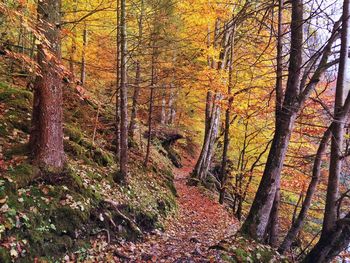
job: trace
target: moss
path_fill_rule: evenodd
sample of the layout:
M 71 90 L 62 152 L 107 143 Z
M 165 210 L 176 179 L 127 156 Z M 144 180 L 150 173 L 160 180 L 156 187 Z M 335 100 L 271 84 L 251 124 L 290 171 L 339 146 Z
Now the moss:
M 158 214 L 145 211 L 140 211 L 136 216 L 136 222 L 144 231 L 148 231 L 147 232 L 152 230 L 155 229 L 156 224 L 158 221 Z
M 30 120 L 23 118 L 23 114 L 25 114 L 25 112 L 20 111 L 16 109 L 11 109 L 5 114 L 5 118 L 8 122 L 8 123 L 12 125 L 12 127 L 22 131 L 26 133 L 29 133 L 30 131 L 30 124 L 31 126 Z
M 8 87 L 8 86 L 4 88 L 0 87 L 0 100 L 1 102 L 5 102 L 11 106 L 22 106 L 22 109 L 28 109 L 24 107 L 27 106 L 31 106 L 27 104 L 29 104 L 33 98 L 33 94 L 30 91 L 24 90 L 20 88 Z
M 73 242 L 71 237 L 67 235 L 57 235 L 51 232 L 41 233 L 37 232 L 32 232 L 29 238 L 31 245 L 30 250 L 30 254 L 32 257 L 35 256 L 55 258 L 61 255 L 71 248 L 73 247 Z
M 9 135 L 7 128 L 4 123 L 0 123 L 0 135 L 1 137 L 5 137 L 5 136 Z
M 75 233 L 77 229 L 81 228 L 82 224 L 87 221 L 88 217 L 88 213 L 86 212 L 81 211 L 77 209 L 73 209 L 70 207 L 65 206 L 59 208 L 55 210 L 54 214 L 51 219 L 57 230 L 56 231 L 59 235 L 66 234 L 72 237 L 75 237 Z
M 72 239 L 68 236 L 66 235 L 62 235 L 64 236 L 51 236 L 53 237 L 49 240 L 47 240 L 43 245 L 42 243 L 43 254 L 44 252 L 43 256 L 47 256 L 48 255 L 50 256 L 57 255 L 57 256 L 62 254 L 63 253 L 64 253 L 69 249 L 73 247 L 73 243 Z
M 0 247 L 0 262 L 4 263 L 8 263 L 12 262 L 11 257 L 8 251 L 8 250 L 3 247 Z
M 93 157 L 94 161 L 98 163 L 100 165 L 104 166 L 108 166 L 114 164 L 114 160 L 112 156 L 108 153 L 107 152 L 102 150 L 103 149 L 96 148 L 93 152 Z
M 11 169 L 7 172 L 7 174 L 15 183 L 18 189 L 19 188 L 24 187 L 34 180 L 38 175 L 39 173 L 37 169 L 33 166 L 27 163 L 23 163 Z
M 14 156 L 24 156 L 29 155 L 30 151 L 30 149 L 29 144 L 25 143 L 26 144 L 18 144 L 14 146 L 10 149 L 6 150 L 4 154 L 5 158 L 11 159 Z
M 71 154 L 74 157 L 81 158 L 86 155 L 86 150 L 85 148 L 81 146 L 77 143 L 73 141 L 67 140 L 65 140 L 64 143 L 64 149 L 67 154 Z
M 74 125 L 76 126 L 66 124 L 64 128 L 64 132 L 66 136 L 68 136 L 70 140 L 74 142 L 79 144 L 84 137 L 84 135 L 82 131 L 77 126 L 77 124 Z

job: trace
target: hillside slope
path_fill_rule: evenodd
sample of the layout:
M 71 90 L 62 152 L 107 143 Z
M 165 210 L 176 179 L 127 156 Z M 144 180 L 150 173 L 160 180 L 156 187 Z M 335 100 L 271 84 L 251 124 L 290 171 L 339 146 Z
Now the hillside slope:
M 118 167 L 113 156 L 113 121 L 112 108 L 102 108 L 98 110 L 100 114 L 96 122 L 97 105 L 91 100 L 83 99 L 71 90 L 67 90 L 65 108 L 65 148 L 68 164 L 63 176 L 56 178 L 41 178 L 30 164 L 28 157 L 29 152 L 28 145 L 32 97 L 32 93 L 20 87 L 13 87 L 1 82 L 0 89 L 0 168 L 1 172 L 0 187 L 0 262 L 18 261 L 26 262 L 39 258 L 48 260 L 60 257 L 68 252 L 90 247 L 89 239 L 100 233 L 108 233 L 110 241 L 131 240 L 139 238 L 146 232 L 158 228 L 162 228 L 162 223 L 166 217 L 176 211 L 175 192 L 173 184 L 172 165 L 166 155 L 166 151 L 158 141 L 152 148 L 152 161 L 146 169 L 142 164 L 145 139 L 140 136 L 140 140 L 132 142 L 131 159 L 130 163 L 131 173 L 129 186 L 120 186 L 114 183 L 113 176 Z

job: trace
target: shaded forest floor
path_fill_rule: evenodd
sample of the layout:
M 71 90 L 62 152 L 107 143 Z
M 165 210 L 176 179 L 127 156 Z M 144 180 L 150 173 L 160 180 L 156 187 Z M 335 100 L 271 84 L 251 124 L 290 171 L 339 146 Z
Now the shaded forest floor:
M 113 245 L 108 245 L 104 248 L 101 247 L 101 242 L 96 240 L 95 246 L 99 252 L 98 258 L 112 258 L 116 261 L 135 262 L 221 262 L 222 260 L 217 250 L 210 248 L 226 238 L 235 234 L 238 228 L 238 221 L 232 217 L 226 209 L 217 202 L 217 198 L 212 196 L 203 189 L 186 185 L 187 178 L 192 170 L 195 163 L 195 158 L 187 156 L 183 158 L 183 168 L 174 168 L 175 182 L 177 193 L 178 212 L 176 216 L 169 218 L 165 225 L 165 231 L 163 232 L 156 230 L 148 234 L 142 242 L 135 243 L 127 242 L 123 244 Z M 101 249 L 104 251 L 102 254 Z

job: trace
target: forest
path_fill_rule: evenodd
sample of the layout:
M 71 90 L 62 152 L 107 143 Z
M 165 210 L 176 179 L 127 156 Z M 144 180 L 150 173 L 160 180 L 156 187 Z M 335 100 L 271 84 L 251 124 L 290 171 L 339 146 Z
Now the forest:
M 350 262 L 350 35 L 350 0 L 37 0 L 1 0 L 0 5 L 0 262 L 295 262 L 311 263 Z

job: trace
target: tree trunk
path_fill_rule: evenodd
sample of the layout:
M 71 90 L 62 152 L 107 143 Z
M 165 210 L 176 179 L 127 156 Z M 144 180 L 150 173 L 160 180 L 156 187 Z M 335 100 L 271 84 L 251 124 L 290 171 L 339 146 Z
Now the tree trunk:
M 194 169 L 192 173 L 192 177 L 199 179 L 200 171 L 204 160 L 204 156 L 206 155 L 207 148 L 209 143 L 208 139 L 211 127 L 211 121 L 213 112 L 213 108 L 216 101 L 216 94 L 213 98 L 213 93 L 209 90 L 207 93 L 206 101 L 205 116 L 205 126 L 204 139 L 200 155 L 198 159 Z
M 208 139 L 208 147 L 205 155 L 203 164 L 200 171 L 199 176 L 200 180 L 203 181 L 205 180 L 209 170 L 211 163 L 212 156 L 214 152 L 214 148 L 219 129 L 220 113 L 220 107 L 219 105 L 215 105 L 214 110 L 211 128 L 210 135 Z M 218 101 L 221 101 L 220 96 L 218 96 Z
M 72 80 L 74 81 L 75 79 L 75 72 L 74 68 L 75 58 L 77 48 L 76 37 L 76 27 L 74 27 L 72 31 L 72 39 L 70 51 L 69 68 L 71 75 Z M 73 5 L 74 19 L 76 19 L 77 5 L 77 0 L 73 0 Z
M 136 63 L 135 85 L 133 97 L 132 107 L 131 114 L 129 129 L 129 136 L 133 139 L 134 135 L 136 127 L 136 121 L 138 105 L 138 100 L 140 92 L 141 74 L 141 66 L 140 57 L 138 57 Z M 145 1 L 141 0 L 141 10 L 139 19 L 138 24 L 138 56 L 141 56 L 142 52 L 141 50 L 142 46 L 143 28 L 144 6 L 144 2 Z
M 167 120 L 167 124 L 172 125 L 174 123 L 175 119 L 175 115 L 176 113 L 174 105 L 175 94 L 174 90 L 174 86 L 171 82 L 170 87 L 170 93 L 168 103 L 168 109 Z
M 83 49 L 82 53 L 81 68 L 81 74 L 80 81 L 82 86 L 84 86 L 86 79 L 86 52 L 88 37 L 88 32 L 86 24 L 84 24 L 83 37 Z
M 348 247 L 350 240 L 350 212 L 342 219 L 337 220 L 337 208 L 338 204 L 339 190 L 339 178 L 341 170 L 344 122 L 348 116 L 350 108 L 350 96 L 349 92 L 343 106 L 345 76 L 347 68 L 348 50 L 348 37 L 350 6 L 350 0 L 344 0 L 343 6 L 342 23 L 341 42 L 340 59 L 337 80 L 333 127 L 330 130 L 332 135 L 331 146 L 331 155 L 329 176 L 327 188 L 327 192 L 323 226 L 321 236 L 319 241 L 306 257 L 303 262 L 330 262 L 338 254 L 343 250 Z
M 121 17 L 120 22 L 121 60 L 121 68 L 120 72 L 121 76 L 120 81 L 120 114 L 121 116 L 120 127 L 120 181 L 127 181 L 128 169 L 128 116 L 128 98 L 127 75 L 127 50 L 126 27 L 126 0 L 121 0 Z
M 231 34 L 231 51 L 230 49 L 231 56 L 229 62 L 229 76 L 227 96 L 228 98 L 228 104 L 226 109 L 225 118 L 225 122 L 224 141 L 222 159 L 220 175 L 221 188 L 219 194 L 219 203 L 223 205 L 225 194 L 225 186 L 227 178 L 226 163 L 227 165 L 227 156 L 230 140 L 230 128 L 231 114 L 230 114 L 233 101 L 232 93 L 233 79 L 233 70 L 234 48 L 234 37 L 235 31 L 233 28 L 233 32 Z
M 148 124 L 148 138 L 147 142 L 146 155 L 144 163 L 146 167 L 149 161 L 152 132 L 152 121 L 153 117 L 152 116 L 153 108 L 154 94 L 154 90 L 156 83 L 156 43 L 155 34 L 153 34 L 153 43 L 152 52 L 151 73 L 151 82 L 150 99 L 149 103 Z
M 120 0 L 117 0 L 116 21 L 117 25 L 116 40 L 116 87 L 115 116 L 115 130 L 116 128 L 115 137 L 115 145 L 116 147 L 115 152 L 116 160 L 119 161 L 120 159 Z
M 280 195 L 280 186 L 279 188 L 280 182 L 276 182 L 276 185 L 278 185 L 278 188 L 276 188 L 275 196 L 271 212 L 270 219 L 270 226 L 269 239 L 269 243 L 272 247 L 276 247 L 278 246 L 279 228 L 279 215 Z
M 333 229 L 327 232 L 327 236 L 323 235 L 315 246 L 305 258 L 302 262 L 305 263 L 315 263 L 313 262 L 322 263 L 326 263 L 330 262 L 341 252 L 345 250 L 348 246 L 350 242 L 350 212 L 343 219 L 337 220 Z
M 162 88 L 161 105 L 161 111 L 160 122 L 163 126 L 166 122 L 166 85 L 164 84 Z
M 282 40 L 283 34 L 283 0 L 278 0 L 278 28 L 277 33 L 278 31 L 277 40 L 277 55 L 276 82 L 276 94 L 275 125 L 276 125 L 275 129 L 277 129 L 278 120 L 280 116 L 281 111 L 283 102 L 283 48 Z M 276 247 L 278 242 L 279 224 L 279 215 L 280 193 L 280 179 L 276 180 L 276 189 L 275 196 L 272 208 L 270 217 L 269 240 L 269 244 L 274 247 Z
M 207 173 L 210 165 L 216 139 L 219 127 L 220 111 L 220 106 L 218 102 L 221 98 L 218 94 L 215 93 L 211 108 L 211 116 L 207 121 L 208 125 L 207 126 L 208 130 L 205 139 L 200 156 L 193 172 L 193 177 L 197 178 L 200 181 L 205 181 Z
M 331 230 L 335 227 L 335 223 L 337 219 L 337 200 L 339 196 L 339 179 L 341 171 L 342 163 L 343 137 L 344 137 L 344 124 L 345 118 L 342 113 L 342 109 L 344 97 L 344 89 L 346 78 L 345 74 L 347 69 L 348 50 L 349 4 L 349 0 L 344 0 L 342 23 L 341 44 L 340 59 L 337 79 L 334 110 L 334 116 L 335 122 L 332 128 L 331 148 L 331 152 L 328 183 L 327 188 L 326 202 L 323 225 L 321 236 L 326 237 Z
M 134 136 L 135 131 L 136 127 L 136 121 L 138 104 L 138 100 L 140 92 L 141 71 L 140 62 L 141 61 L 137 61 L 136 64 L 136 72 L 135 85 L 133 97 L 131 115 L 129 129 L 129 134 L 130 138 L 133 138 Z
M 34 95 L 34 100 L 32 122 L 32 127 L 30 141 L 33 157 L 33 163 L 47 171 L 57 173 L 61 172 L 64 166 L 65 160 L 63 144 L 63 128 L 62 123 L 63 113 L 62 106 L 63 102 L 60 70 L 58 66 L 61 62 L 60 37 L 60 13 L 61 1 L 53 0 L 44 0 L 38 2 L 38 28 L 50 43 L 48 46 L 43 43 L 38 45 L 37 61 L 40 68 L 40 75 L 36 76 Z
M 303 25 L 303 5 L 302 0 L 296 0 L 292 2 L 291 42 L 291 47 L 288 79 L 285 97 L 278 121 L 273 140 L 263 175 L 257 192 L 247 218 L 242 227 L 242 232 L 257 240 L 263 240 L 267 225 L 269 221 L 271 211 L 275 197 L 276 190 L 279 186 L 280 176 L 286 154 L 290 140 L 291 133 L 300 107 L 298 100 L 300 77 L 300 72 L 302 64 Z

